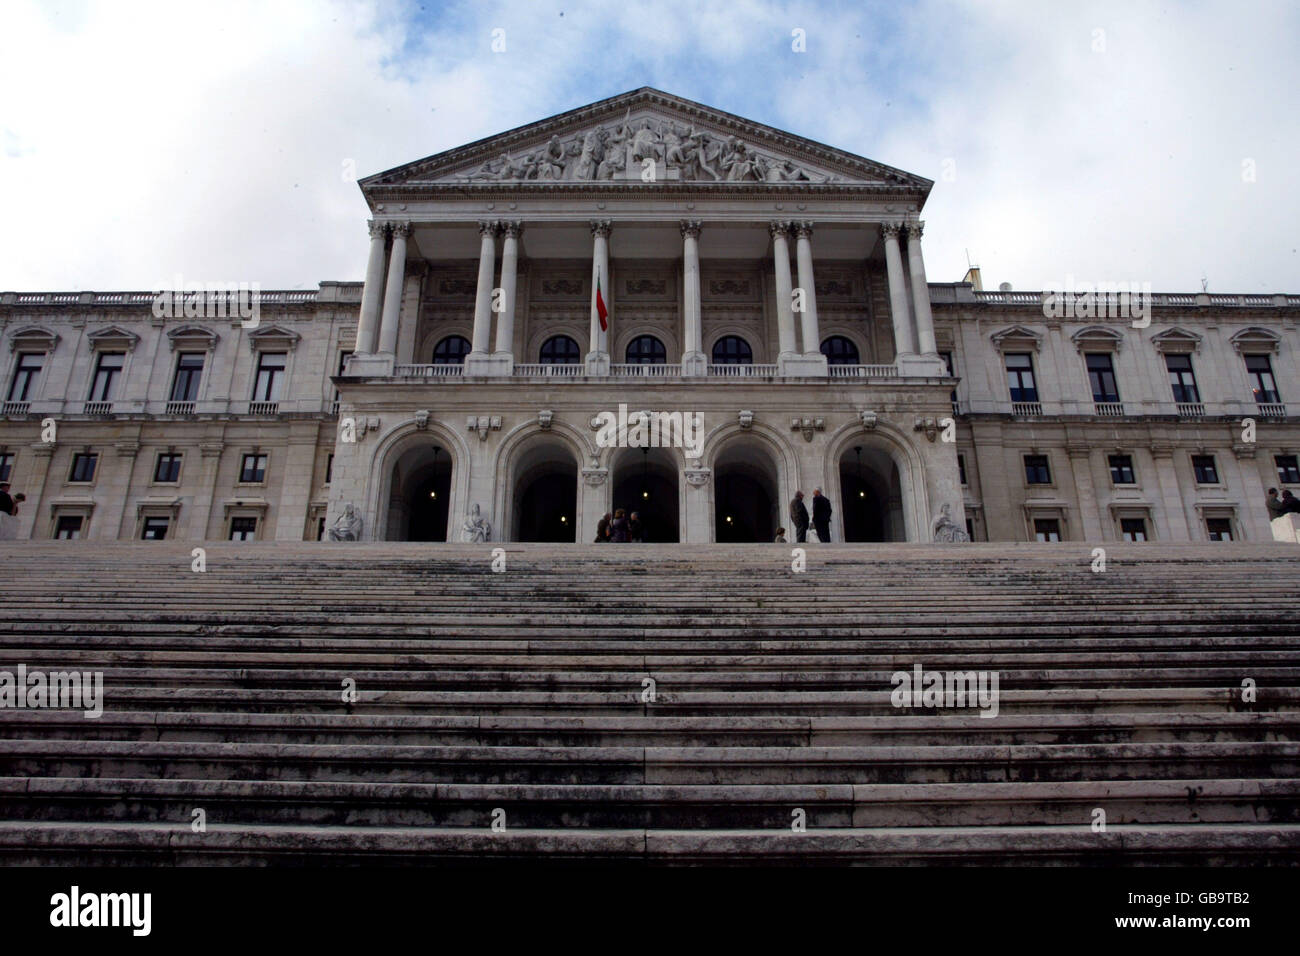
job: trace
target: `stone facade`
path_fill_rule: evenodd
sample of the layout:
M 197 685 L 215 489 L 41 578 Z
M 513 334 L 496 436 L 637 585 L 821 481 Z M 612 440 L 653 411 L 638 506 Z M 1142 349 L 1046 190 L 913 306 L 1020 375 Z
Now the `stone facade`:
M 373 213 L 364 283 L 323 283 L 316 292 L 258 292 L 255 323 L 215 307 L 221 296 L 202 296 L 179 314 L 158 316 L 156 293 L 2 293 L 0 335 L 7 342 L 0 464 L 27 499 L 19 511 L 18 537 L 317 539 L 352 504 L 363 540 L 460 540 L 475 505 L 493 540 L 591 540 L 600 516 L 619 507 L 642 510 L 652 541 L 767 540 L 787 519 L 793 492 L 821 487 L 833 505 L 832 540 L 929 540 L 942 505 L 979 540 L 1273 539 L 1263 501 L 1266 487 L 1299 489 L 1300 430 L 1281 393 L 1297 382 L 1299 295 L 1156 294 L 1146 317 L 1054 318 L 1049 295 L 927 282 L 920 219 L 930 181 L 653 90 L 640 90 L 368 178 L 360 184 Z M 605 412 L 634 426 L 642 409 L 702 428 L 646 449 L 598 427 Z

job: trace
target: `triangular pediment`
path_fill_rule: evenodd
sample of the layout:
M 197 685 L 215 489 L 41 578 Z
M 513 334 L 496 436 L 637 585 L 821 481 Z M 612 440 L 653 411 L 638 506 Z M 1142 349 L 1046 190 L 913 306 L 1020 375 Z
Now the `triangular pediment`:
M 448 185 L 475 187 L 583 185 L 602 186 L 661 184 L 696 184 L 714 187 L 869 187 L 928 195 L 931 181 L 807 139 L 653 89 L 643 88 L 414 162 L 361 180 L 363 192 L 390 187 Z

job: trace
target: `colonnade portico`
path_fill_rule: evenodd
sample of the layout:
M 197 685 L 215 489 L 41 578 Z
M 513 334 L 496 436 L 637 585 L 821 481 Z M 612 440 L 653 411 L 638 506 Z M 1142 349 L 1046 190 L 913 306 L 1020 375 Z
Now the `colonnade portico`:
M 777 334 L 773 357 L 780 377 L 827 377 L 829 364 L 821 351 L 813 220 L 763 222 L 769 234 Z M 523 220 L 479 220 L 477 226 L 479 241 L 470 351 L 464 358 L 464 374 L 471 376 L 511 376 L 516 364 L 529 364 L 516 349 L 517 306 Z M 456 224 L 443 221 L 370 221 L 370 245 L 354 352 L 347 375 L 392 375 L 396 364 L 413 360 L 397 356 L 400 323 L 417 321 L 419 316 L 402 314 L 409 239 L 415 229 L 425 229 L 437 246 L 437 230 Z M 840 219 L 833 226 L 878 230 L 883 243 L 897 374 L 929 376 L 942 373 L 929 303 L 921 245 L 921 221 L 865 221 L 847 224 Z M 681 354 L 671 361 L 685 378 L 708 375 L 710 362 L 704 349 L 700 241 L 705 231 L 744 228 L 749 221 L 682 220 L 678 223 L 681 288 L 680 310 Z M 610 236 L 620 227 L 663 225 L 661 221 L 603 219 L 589 221 L 591 274 L 589 331 L 584 366 L 588 376 L 608 376 L 613 362 L 608 345 L 618 316 L 610 260 Z M 597 302 L 598 289 L 605 306 L 609 328 L 602 328 Z M 574 225 L 547 220 L 531 227 L 534 231 Z M 496 269 L 500 239 L 500 270 Z M 906 259 L 900 241 L 906 239 Z M 497 318 L 493 343 L 493 315 Z

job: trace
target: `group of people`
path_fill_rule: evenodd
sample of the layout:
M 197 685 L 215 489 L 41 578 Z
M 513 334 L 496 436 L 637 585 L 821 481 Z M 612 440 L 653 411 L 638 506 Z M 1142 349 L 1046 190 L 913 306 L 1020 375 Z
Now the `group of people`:
M 1296 498 L 1290 490 L 1283 491 L 1280 496 L 1277 488 L 1268 488 L 1266 504 L 1271 521 L 1288 513 L 1295 513 L 1300 514 L 1300 498 Z
M 25 501 L 25 496 L 21 493 L 11 495 L 10 490 L 11 486 L 9 482 L 0 482 L 0 540 L 13 539 L 17 537 L 17 518 L 20 503 Z
M 829 499 L 822 494 L 822 488 L 814 488 L 812 501 L 811 524 L 816 532 L 818 541 L 822 543 L 830 543 L 830 519 L 833 510 Z M 796 542 L 803 543 L 807 541 L 807 534 L 810 523 L 810 513 L 804 502 L 805 494 L 799 489 L 790 504 L 790 516 L 796 535 Z M 779 528 L 774 541 L 778 543 L 787 543 L 786 528 Z
M 598 521 L 595 543 L 607 542 L 640 543 L 644 541 L 644 527 L 638 512 L 634 511 L 629 514 L 621 508 L 612 513 L 607 513 Z

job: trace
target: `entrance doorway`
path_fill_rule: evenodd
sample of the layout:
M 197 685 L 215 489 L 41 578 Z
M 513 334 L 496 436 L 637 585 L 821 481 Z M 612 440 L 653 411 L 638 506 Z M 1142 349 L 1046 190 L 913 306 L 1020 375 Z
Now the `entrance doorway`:
M 613 464 L 613 489 L 612 510 L 625 509 L 628 513 L 637 512 L 643 525 L 645 542 L 674 543 L 680 540 L 678 464 L 673 452 L 664 448 L 619 448 Z
M 406 541 L 447 541 L 452 469 L 451 455 L 445 447 L 431 442 L 405 450 L 393 467 L 388 515 L 387 540 Z
M 779 525 L 779 485 L 775 461 L 764 447 L 753 441 L 738 440 L 732 442 L 720 451 L 713 465 L 715 525 L 715 541 L 721 543 L 771 542 Z
M 567 444 L 553 439 L 538 439 L 516 456 L 512 486 L 514 494 L 510 540 L 522 542 L 575 542 L 575 527 L 578 523 L 577 506 L 578 461 Z
M 881 449 L 857 445 L 845 449 L 839 460 L 839 471 L 841 495 L 840 509 L 844 538 L 846 542 L 873 542 L 906 541 L 906 532 L 902 506 L 901 483 L 898 468 L 889 454 Z

